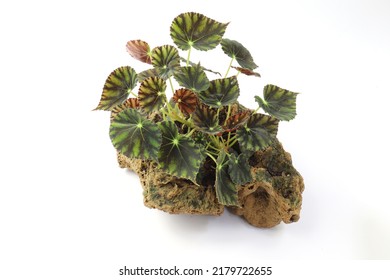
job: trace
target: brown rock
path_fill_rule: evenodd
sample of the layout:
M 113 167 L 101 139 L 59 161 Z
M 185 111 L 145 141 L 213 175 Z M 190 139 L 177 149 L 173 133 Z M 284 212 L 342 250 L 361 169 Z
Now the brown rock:
M 238 195 L 241 207 L 227 207 L 231 212 L 243 217 L 253 226 L 269 228 L 278 225 L 281 221 L 289 223 L 298 221 L 302 202 L 302 193 L 304 189 L 303 179 L 297 170 L 293 167 L 290 154 L 285 151 L 281 144 L 278 142 L 263 151 L 256 152 L 250 159 L 251 171 L 254 181 L 239 187 Z M 130 159 L 118 153 L 118 160 L 120 167 L 131 169 L 139 175 L 144 192 L 144 203 L 147 207 L 159 209 L 169 213 L 182 214 L 222 215 L 224 207 L 218 203 L 212 183 L 208 183 L 207 187 L 197 185 L 188 180 L 175 177 L 168 174 L 159 169 L 155 163 L 137 159 Z M 204 180 L 204 182 L 214 181 L 210 180 Z
M 302 202 L 302 193 L 304 189 L 303 179 L 296 169 L 293 167 L 290 154 L 285 152 L 281 144 L 278 142 L 263 151 L 256 152 L 254 156 L 250 160 L 253 182 L 247 184 L 239 187 L 239 202 L 243 208 L 233 207 L 229 207 L 230 211 L 245 218 L 251 224 L 257 227 L 262 227 L 269 228 L 277 225 L 282 221 L 286 223 L 299 221 Z
M 139 175 L 142 186 L 144 190 L 144 203 L 146 207 L 159 209 L 172 214 L 190 214 L 213 215 L 221 215 L 224 209 L 223 205 L 219 204 L 212 186 L 199 186 L 188 180 L 175 177 L 168 174 L 159 169 L 156 164 L 149 161 L 145 161 L 137 159 L 131 159 L 118 153 L 118 160 L 120 167 L 130 169 L 134 171 Z

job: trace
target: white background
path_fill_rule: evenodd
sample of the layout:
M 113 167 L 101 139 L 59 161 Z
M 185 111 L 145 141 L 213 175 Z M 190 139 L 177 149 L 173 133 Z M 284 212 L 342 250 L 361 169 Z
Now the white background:
M 389 126 L 390 4 L 387 0 L 345 1 L 164 1 L 3 1 L 0 5 L 1 144 L 0 149 L 0 279 L 126 279 L 117 275 L 120 267 L 157 267 L 161 265 L 210 268 L 216 265 L 269 265 L 285 259 L 291 268 L 303 270 L 312 267 L 303 261 L 291 266 L 290 260 L 315 260 L 390 259 L 389 160 Z M 262 75 L 261 79 L 240 75 L 241 102 L 255 108 L 253 95 L 262 93 L 263 86 L 269 82 L 300 93 L 297 100 L 298 114 L 295 120 L 280 125 L 279 138 L 292 155 L 294 164 L 306 180 L 301 221 L 288 225 L 282 224 L 272 229 L 257 229 L 227 212 L 220 217 L 180 216 L 149 209 L 143 206 L 142 190 L 136 174 L 118 168 L 115 153 L 108 136 L 109 112 L 91 112 L 97 105 L 105 79 L 111 71 L 120 66 L 131 65 L 139 71 L 146 67 L 134 61 L 125 51 L 125 42 L 134 39 L 142 39 L 154 46 L 173 43 L 168 32 L 173 17 L 185 11 L 199 12 L 221 22 L 230 22 L 225 37 L 240 41 L 250 50 Z M 230 60 L 218 49 L 204 56 L 204 65 L 224 73 Z M 275 272 L 293 277 L 293 273 L 287 273 L 282 263 L 276 263 Z M 204 54 L 193 51 L 193 61 Z

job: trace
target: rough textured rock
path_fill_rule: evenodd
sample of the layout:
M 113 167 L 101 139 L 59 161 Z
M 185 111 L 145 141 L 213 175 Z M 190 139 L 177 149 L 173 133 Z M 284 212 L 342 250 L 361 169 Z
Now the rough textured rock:
M 159 169 L 156 164 L 149 161 L 145 161 L 137 159 L 130 159 L 118 153 L 118 160 L 120 167 L 130 169 L 134 171 L 139 175 L 142 186 L 144 190 L 144 203 L 146 207 L 159 209 L 172 214 L 191 214 L 214 215 L 222 215 L 224 207 L 218 203 L 214 190 L 212 186 L 197 186 L 190 181 L 172 176 Z
M 299 220 L 302 201 L 302 193 L 304 189 L 303 179 L 297 170 L 293 167 L 290 154 L 285 151 L 281 144 L 278 142 L 263 151 L 255 153 L 250 160 L 251 170 L 254 181 L 239 187 L 239 201 L 242 207 L 227 207 L 231 212 L 244 218 L 253 226 L 270 228 L 277 225 L 282 221 L 286 223 L 295 222 Z M 144 191 L 144 202 L 147 207 L 159 209 L 171 213 L 218 215 L 222 214 L 224 207 L 218 203 L 213 186 L 198 186 L 187 180 L 174 177 L 162 171 L 152 162 L 128 158 L 118 153 L 118 160 L 120 167 L 131 169 L 139 175 Z
M 302 193 L 304 189 L 304 185 L 303 178 L 293 166 L 290 154 L 285 151 L 280 143 L 278 142 L 272 146 L 261 152 L 256 152 L 250 161 L 252 167 L 251 171 L 254 181 L 239 188 L 239 200 L 242 207 L 229 207 L 230 211 L 245 218 L 251 224 L 257 227 L 264 227 L 269 228 L 277 225 L 282 221 L 286 223 L 299 221 L 302 202 Z

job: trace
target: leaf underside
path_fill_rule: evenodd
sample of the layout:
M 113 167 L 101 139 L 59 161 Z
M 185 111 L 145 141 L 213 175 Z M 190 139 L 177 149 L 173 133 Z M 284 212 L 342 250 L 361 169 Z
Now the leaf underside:
M 210 83 L 204 71 L 200 65 L 200 64 L 195 65 L 197 66 L 181 67 L 174 73 L 174 77 L 179 84 L 179 85 L 191 90 L 192 91 L 196 93 L 207 90 L 209 88 L 210 84 Z
M 171 121 L 164 121 L 158 124 L 162 134 L 162 142 L 160 150 L 158 154 L 158 160 L 161 168 L 170 174 L 177 177 L 189 179 L 195 182 L 196 180 L 196 176 L 199 170 L 202 159 L 201 150 L 194 140 L 184 135 L 179 134 L 175 123 Z
M 218 79 L 211 81 L 209 86 L 207 90 L 203 91 L 198 94 L 200 100 L 207 105 L 211 107 L 219 108 L 233 103 L 237 101 L 239 94 L 239 88 L 237 79 L 234 75 L 233 77 Z
M 254 62 L 252 56 L 248 50 L 240 43 L 234 40 L 229 40 L 231 39 L 224 38 L 221 42 L 222 49 L 226 55 L 230 57 L 235 59 L 240 66 L 247 69 L 252 70 L 258 67 Z
M 149 45 L 147 42 L 140 40 L 132 40 L 127 42 L 126 47 L 127 50 L 130 55 L 134 58 L 142 62 L 146 63 L 151 64 L 150 49 Z
M 252 179 L 252 178 L 250 170 L 250 166 L 248 162 L 249 157 L 247 153 L 241 153 L 240 155 L 236 156 L 235 154 L 231 154 L 229 160 L 229 173 L 231 178 L 234 183 L 240 185 L 245 184 L 253 180 Z
M 240 67 L 231 66 L 231 68 L 235 69 L 241 73 L 246 74 L 244 75 L 250 76 L 261 77 L 261 75 L 257 72 L 255 72 L 249 69 Z
M 197 106 L 198 102 L 198 98 L 197 98 L 196 94 L 189 90 L 184 88 L 183 88 L 176 90 L 173 96 L 174 101 L 178 106 L 181 112 L 187 116 L 194 112 Z
M 152 50 L 152 64 L 157 70 L 160 77 L 164 79 L 168 79 L 179 66 L 180 68 L 180 57 L 177 49 L 170 45 L 165 45 L 163 46 L 157 47 Z
M 208 134 L 217 134 L 223 130 L 221 126 L 219 124 L 219 119 L 216 111 L 209 107 L 204 105 L 200 104 L 196 109 L 192 115 L 192 119 L 195 126 L 201 131 Z
M 136 109 L 129 108 L 122 111 L 115 116 L 110 126 L 110 137 L 113 144 L 117 151 L 131 158 L 152 159 L 157 160 L 158 156 L 158 152 L 162 141 L 161 134 L 158 125 L 150 121 L 141 115 Z
M 247 110 L 242 112 L 241 112 L 231 116 L 226 120 L 226 123 L 223 128 L 226 132 L 230 132 L 235 130 L 242 126 L 246 123 L 249 118 L 251 114 L 251 111 Z
M 237 136 L 238 142 L 240 146 L 241 151 L 253 151 L 262 150 L 269 146 L 274 140 L 276 136 L 278 128 L 278 119 L 274 118 L 274 117 L 257 113 L 252 115 L 248 120 L 245 126 L 242 127 L 237 130 Z
M 126 100 L 130 93 L 135 87 L 138 81 L 137 74 L 134 69 L 128 66 L 124 66 L 116 69 L 110 74 L 106 80 L 103 88 L 103 92 L 101 96 L 101 100 L 95 110 L 104 110 L 108 111 L 112 109 Z
M 292 92 L 281 88 L 277 86 L 268 84 L 264 88 L 263 92 L 264 100 L 262 100 L 259 96 L 255 96 L 255 100 L 264 111 L 275 117 L 280 120 L 288 121 L 294 119 L 296 115 L 296 98 L 299 93 Z
M 229 206 L 239 206 L 238 199 L 238 193 L 237 186 L 234 184 L 229 175 L 229 170 L 228 157 L 225 151 L 223 149 L 219 155 L 217 159 L 216 168 L 216 178 L 215 185 L 216 195 L 219 202 L 221 204 Z
M 138 98 L 141 108 L 147 113 L 154 111 L 157 111 L 165 104 L 166 100 L 165 89 L 166 91 L 166 81 L 158 77 L 151 77 L 146 79 L 141 83 L 138 94 Z
M 198 50 L 206 51 L 215 48 L 221 41 L 228 24 L 221 23 L 207 17 L 198 13 L 190 12 L 181 14 L 174 19 L 170 28 L 170 35 L 176 45 L 183 50 L 188 50 L 192 47 Z

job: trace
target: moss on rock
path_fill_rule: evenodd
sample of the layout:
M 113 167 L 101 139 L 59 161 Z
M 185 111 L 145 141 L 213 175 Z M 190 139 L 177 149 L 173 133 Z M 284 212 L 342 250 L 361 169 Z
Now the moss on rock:
M 251 173 L 254 181 L 238 187 L 238 192 L 240 207 L 227 207 L 231 212 L 244 218 L 253 226 L 269 228 L 277 225 L 281 222 L 288 223 L 299 221 L 302 199 L 302 193 L 304 189 L 303 179 L 297 170 L 293 167 L 290 154 L 284 150 L 280 142 L 276 142 L 265 150 L 256 152 L 250 159 Z M 225 206 L 218 203 L 213 186 L 199 186 L 188 180 L 175 177 L 168 174 L 159 169 L 156 163 L 149 161 L 128 158 L 122 154 L 118 154 L 119 167 L 131 169 L 139 175 L 144 192 L 144 202 L 147 207 L 159 209 L 169 213 L 182 214 L 222 215 Z

